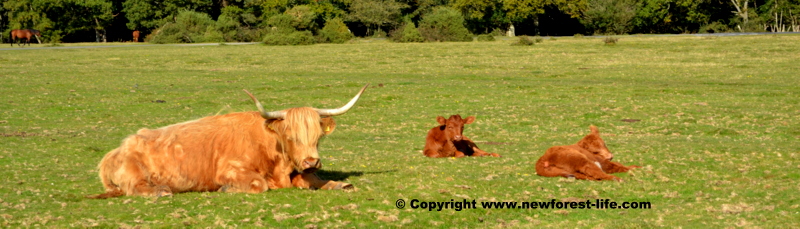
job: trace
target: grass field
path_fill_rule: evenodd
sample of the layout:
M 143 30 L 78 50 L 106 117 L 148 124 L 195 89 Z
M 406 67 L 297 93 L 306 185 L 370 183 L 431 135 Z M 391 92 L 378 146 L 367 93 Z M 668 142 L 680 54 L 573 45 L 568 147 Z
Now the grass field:
M 604 45 L 600 38 L 556 38 L 527 47 L 509 45 L 511 41 L 456 43 L 399 44 L 367 39 L 355 44 L 278 47 L 257 45 L 188 47 L 161 46 L 80 49 L 0 51 L 0 227 L 130 227 L 157 228 L 192 227 L 285 227 L 309 228 L 354 227 L 508 227 L 597 228 L 706 227 L 797 228 L 800 216 L 800 66 L 800 35 L 763 36 L 712 37 L 678 36 L 671 37 L 625 36 L 615 45 Z M 241 89 L 252 91 L 268 110 L 304 106 L 330 108 L 344 105 L 366 82 L 371 84 L 354 109 L 337 119 L 338 127 L 319 145 L 324 165 L 320 177 L 348 182 L 358 188 L 354 192 L 281 189 L 258 194 L 184 193 L 165 198 L 124 197 L 104 200 L 87 200 L 83 196 L 104 192 L 95 169 L 102 156 L 140 128 L 154 128 L 211 115 L 257 109 Z M 617 162 L 644 167 L 619 175 L 625 182 L 599 182 L 537 176 L 533 165 L 549 146 L 572 144 L 588 133 L 591 124 L 598 126 Z M 601 199 L 616 201 L 650 201 L 652 209 L 475 209 L 433 211 L 394 207 L 397 199 L 429 201 L 579 201 Z M 422 156 L 425 134 L 436 124 L 436 116 L 477 116 L 464 133 L 487 151 L 501 154 L 502 158 L 431 159 Z

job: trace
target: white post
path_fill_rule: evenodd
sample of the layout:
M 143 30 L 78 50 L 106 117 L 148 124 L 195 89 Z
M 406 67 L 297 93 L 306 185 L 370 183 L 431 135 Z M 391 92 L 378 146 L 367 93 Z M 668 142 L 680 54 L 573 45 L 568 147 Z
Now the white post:
M 508 31 L 507 32 L 507 36 L 510 37 L 515 37 L 515 29 L 512 23 L 509 27 Z

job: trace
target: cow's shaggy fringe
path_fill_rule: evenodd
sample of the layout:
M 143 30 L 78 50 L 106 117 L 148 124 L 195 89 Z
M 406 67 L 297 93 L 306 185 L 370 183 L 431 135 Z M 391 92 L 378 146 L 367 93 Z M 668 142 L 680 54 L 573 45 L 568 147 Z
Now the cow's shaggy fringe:
M 313 108 L 305 107 L 298 108 L 293 108 L 287 109 L 286 116 L 281 130 L 274 130 L 282 132 L 278 134 L 286 136 L 290 139 L 304 145 L 315 145 L 319 139 L 324 134 L 320 125 L 321 121 L 320 117 Z
M 318 141 L 324 134 L 320 125 L 321 120 L 315 109 L 307 107 L 302 107 L 298 108 L 290 108 L 286 110 L 286 117 L 282 120 L 269 120 L 269 128 L 276 132 L 279 136 L 287 136 L 284 138 L 277 138 L 280 145 L 282 155 L 289 160 L 291 160 L 296 169 L 303 170 L 300 166 L 303 160 L 305 155 L 287 155 L 287 148 L 293 145 L 286 141 L 292 141 L 301 145 L 317 145 Z M 291 153 L 297 150 L 290 150 Z

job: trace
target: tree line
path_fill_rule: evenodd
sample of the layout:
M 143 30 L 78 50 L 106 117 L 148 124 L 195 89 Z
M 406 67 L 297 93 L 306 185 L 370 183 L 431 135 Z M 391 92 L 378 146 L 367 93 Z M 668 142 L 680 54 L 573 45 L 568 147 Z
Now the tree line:
M 289 44 L 323 42 L 341 42 L 353 36 L 387 36 L 397 41 L 437 41 L 466 39 L 464 33 L 471 35 L 489 34 L 504 35 L 510 30 L 519 35 L 559 36 L 579 34 L 692 33 L 743 32 L 773 32 L 800 31 L 800 0 L 2 0 L 0 11 L 0 28 L 4 42 L 12 29 L 35 29 L 41 31 L 45 42 L 79 42 L 132 41 L 131 31 L 138 30 L 149 41 L 159 43 L 233 41 L 266 41 Z

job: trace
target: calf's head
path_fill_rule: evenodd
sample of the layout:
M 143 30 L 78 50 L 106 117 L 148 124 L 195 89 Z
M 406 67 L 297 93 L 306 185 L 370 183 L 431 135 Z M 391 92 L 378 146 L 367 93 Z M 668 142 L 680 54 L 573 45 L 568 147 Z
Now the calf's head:
M 576 144 L 580 147 L 589 151 L 593 154 L 607 160 L 612 160 L 613 156 L 607 148 L 605 143 L 600 136 L 599 130 L 596 126 L 592 125 L 590 127 L 591 132 Z
M 456 114 L 451 116 L 447 119 L 441 116 L 437 116 L 437 122 L 442 125 L 438 128 L 444 132 L 445 138 L 449 141 L 459 141 L 463 139 L 463 132 L 465 124 L 470 124 L 474 122 L 475 118 L 474 116 L 470 116 L 463 120 L 460 115 Z
M 318 145 L 321 138 L 326 135 L 332 133 L 336 126 L 335 122 L 331 116 L 341 115 L 348 111 L 357 101 L 368 85 L 365 85 L 360 92 L 345 105 L 339 108 L 333 109 L 320 109 L 308 107 L 292 108 L 278 111 L 266 112 L 260 102 L 251 94 L 245 90 L 255 103 L 261 113 L 261 116 L 266 119 L 265 127 L 270 129 L 279 135 L 276 140 L 280 143 L 282 153 L 284 153 L 292 163 L 293 167 L 298 172 L 304 173 L 313 172 L 321 168 L 320 157 L 318 151 Z

